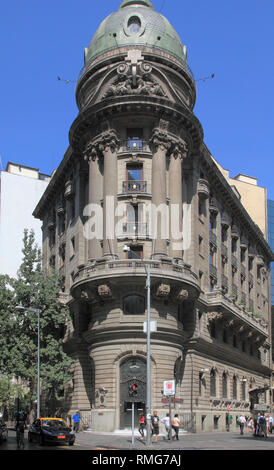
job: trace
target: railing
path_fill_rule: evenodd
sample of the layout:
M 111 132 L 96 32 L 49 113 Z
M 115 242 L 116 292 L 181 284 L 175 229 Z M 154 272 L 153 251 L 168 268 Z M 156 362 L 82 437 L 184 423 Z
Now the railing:
M 227 246 L 223 243 L 221 245 L 221 255 L 226 258 L 227 258 L 228 254 L 228 250 Z
M 143 223 L 129 222 L 125 224 L 124 223 L 122 233 L 116 235 L 119 237 L 124 236 L 132 236 L 136 237 L 143 236 L 148 236 L 148 223 Z
M 139 181 L 135 180 L 133 181 L 124 181 L 123 184 L 123 193 L 146 193 L 147 191 L 147 182 L 145 181 Z
M 217 269 L 214 265 L 210 264 L 210 275 L 216 279 L 217 279 Z
M 233 284 L 232 285 L 232 293 L 236 298 L 238 294 L 238 290 L 237 285 Z
M 233 267 L 237 270 L 238 266 L 238 264 L 237 257 L 235 255 L 231 255 L 231 263 Z
M 216 234 L 212 231 L 210 231 L 209 234 L 209 241 L 215 246 L 217 246 L 217 238 Z
M 182 276 L 197 284 L 198 280 L 198 276 L 190 269 L 190 265 L 186 264 L 179 264 L 173 263 L 168 260 L 142 260 L 138 259 L 118 260 L 105 260 L 103 259 L 91 265 L 83 267 L 76 272 L 73 278 L 74 283 L 78 282 L 84 279 L 89 279 L 93 276 L 101 275 L 101 271 L 106 271 L 124 270 L 128 273 L 129 267 L 135 273 L 136 269 L 140 268 L 143 273 L 145 266 L 151 265 L 150 266 L 152 270 L 158 271 L 158 272 L 161 277 L 164 271 L 169 272 L 173 272 Z
M 141 139 L 136 140 L 132 139 L 127 139 L 129 140 L 120 141 L 120 146 L 119 150 L 121 151 L 128 152 L 136 152 L 145 151 L 149 152 L 150 151 L 149 142 L 145 141 L 144 141 Z
M 226 275 L 222 274 L 222 286 L 223 288 L 227 288 L 228 286 L 228 277 Z

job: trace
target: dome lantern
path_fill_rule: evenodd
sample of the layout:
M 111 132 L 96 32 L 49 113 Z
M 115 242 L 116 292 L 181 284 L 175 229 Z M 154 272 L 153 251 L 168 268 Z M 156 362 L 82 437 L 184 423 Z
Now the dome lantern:
M 149 8 L 154 9 L 154 8 L 151 1 L 149 0 L 122 0 L 122 2 L 119 9 L 121 9 L 130 6 L 138 6 L 136 5 L 144 6 Z

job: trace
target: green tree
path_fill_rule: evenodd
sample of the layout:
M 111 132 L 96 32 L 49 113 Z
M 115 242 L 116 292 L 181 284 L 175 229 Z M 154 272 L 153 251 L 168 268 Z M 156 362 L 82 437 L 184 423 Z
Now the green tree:
M 40 309 L 40 361 L 41 367 L 40 374 L 42 385 L 42 392 L 46 392 L 50 400 L 57 400 L 61 397 L 65 383 L 71 379 L 71 369 L 73 362 L 63 350 L 63 337 L 65 325 L 68 318 L 68 309 L 59 302 L 59 294 L 61 290 L 61 279 L 56 272 L 47 273 L 41 269 L 41 254 L 36 244 L 33 231 L 25 230 L 23 242 L 23 260 L 18 273 L 18 279 L 15 283 L 16 302 L 26 308 L 17 312 L 17 335 L 15 341 L 15 354 L 16 358 L 15 375 L 28 380 L 34 396 L 34 392 L 37 375 L 37 330 L 38 318 L 37 313 L 26 310 L 31 307 Z
M 0 359 L 0 374 L 4 374 L 8 375 L 12 373 L 16 359 L 14 355 L 14 346 L 16 325 L 15 308 L 15 303 L 14 280 L 6 275 L 0 275 L 0 352 L 1 350 Z

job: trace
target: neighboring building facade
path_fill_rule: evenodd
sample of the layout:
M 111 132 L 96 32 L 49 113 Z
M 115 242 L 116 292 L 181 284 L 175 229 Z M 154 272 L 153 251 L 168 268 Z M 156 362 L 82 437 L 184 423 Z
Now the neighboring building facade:
M 99 27 L 85 53 L 85 65 L 76 86 L 76 98 L 80 113 L 70 128 L 70 145 L 33 214 L 43 221 L 43 260 L 45 268 L 57 268 L 63 277 L 62 301 L 69 305 L 72 319 L 65 336 L 65 348 L 75 360 L 75 374 L 67 392 L 67 409 L 70 414 L 78 408 L 94 430 L 111 431 L 131 425 L 128 386 L 133 378 L 139 382 L 140 400 L 135 409 L 145 409 L 146 385 L 146 336 L 143 331 L 143 323 L 146 319 L 146 274 L 144 263 L 151 267 L 151 316 L 158 326 L 151 339 L 151 393 L 152 407 L 163 417 L 168 409 L 163 401 L 163 380 L 176 379 L 176 409 L 186 428 L 197 431 L 235 429 L 237 415 L 249 413 L 255 402 L 271 406 L 270 386 L 272 369 L 271 314 L 269 298 L 271 251 L 263 233 L 253 221 L 232 187 L 214 161 L 203 140 L 202 126 L 193 113 L 196 96 L 195 82 L 187 64 L 186 49 L 168 20 L 154 10 L 150 0 L 123 0 L 118 11 L 107 17 Z M 178 231 L 174 231 L 174 224 L 166 224 L 171 230 L 168 236 L 161 236 L 161 221 L 173 220 L 173 208 L 179 216 Z M 156 237 L 151 229 L 151 220 L 146 211 L 151 205 L 163 209 L 163 218 L 155 217 Z M 115 235 L 111 220 L 116 209 L 114 223 L 119 222 Z M 92 231 L 99 226 L 101 230 L 99 236 L 92 238 Z M 124 253 L 125 243 L 131 248 L 131 252 Z M 121 208 L 126 208 L 125 217 L 121 217 Z
M 38 169 L 33 168 L 15 163 L 8 162 L 5 171 L 1 171 L 0 176 L 0 273 L 16 277 L 18 269 L 22 260 L 22 256 L 24 229 L 33 229 L 35 234 L 35 238 L 38 245 L 42 248 L 42 241 L 41 222 L 33 217 L 33 211 L 45 190 L 48 184 L 50 176 L 40 173 Z
M 267 203 L 268 225 L 268 242 L 272 250 L 274 251 L 274 201 L 272 200 L 268 200 Z M 273 344 L 274 336 L 274 263 L 271 263 L 271 292 L 272 324 L 272 342 Z M 273 358 L 273 362 L 274 360 L 274 354 L 272 350 Z

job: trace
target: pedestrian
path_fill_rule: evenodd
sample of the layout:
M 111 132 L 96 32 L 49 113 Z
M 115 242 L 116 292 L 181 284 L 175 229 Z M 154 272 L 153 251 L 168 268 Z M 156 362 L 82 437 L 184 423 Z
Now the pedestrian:
M 267 438 L 268 437 L 267 434 L 266 423 L 266 419 L 264 415 L 260 415 L 258 419 L 259 429 L 259 434 L 261 434 L 265 437 Z
M 246 423 L 246 420 L 244 416 L 242 415 L 241 415 L 238 421 L 240 426 L 240 434 L 243 435 L 244 433 L 244 427 Z
M 256 415 L 255 415 L 253 420 L 254 422 L 254 436 L 258 436 L 259 429 L 258 420 L 259 414 L 258 416 Z
M 273 418 L 270 414 L 269 419 L 269 431 L 272 435 L 273 423 Z
M 144 430 L 146 425 L 146 421 L 144 413 L 140 413 L 139 418 L 139 432 L 141 436 L 141 439 L 145 438 L 144 437 Z
M 76 412 L 73 416 L 72 419 L 74 424 L 73 429 L 76 433 L 79 431 L 79 427 L 81 418 L 79 410 L 76 410 Z
M 179 429 L 181 425 L 182 427 L 182 424 L 179 419 L 178 416 L 178 414 L 175 414 L 174 418 L 172 422 L 172 428 L 173 428 L 175 432 L 175 436 L 173 436 L 173 439 L 179 440 Z
M 151 423 L 152 435 L 156 436 L 154 438 L 155 442 L 157 442 L 158 441 L 159 429 L 160 418 L 159 417 L 157 414 L 157 411 L 154 411 L 151 419 Z
M 254 433 L 254 422 L 251 416 L 248 420 L 248 432 L 250 432 Z
M 170 416 L 168 412 L 165 417 L 161 419 L 161 422 L 165 425 L 166 435 L 167 440 L 170 440 L 171 438 L 171 431 L 170 420 Z

